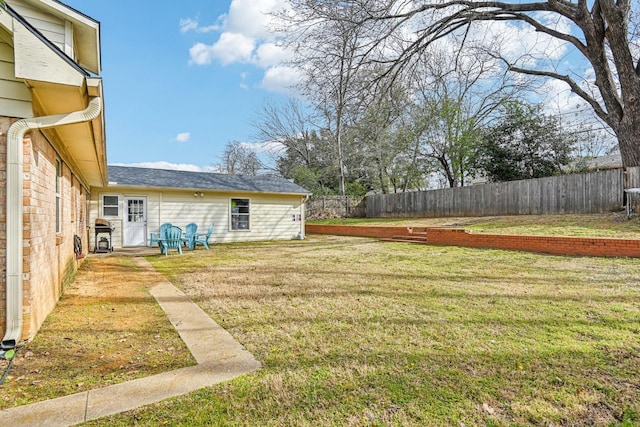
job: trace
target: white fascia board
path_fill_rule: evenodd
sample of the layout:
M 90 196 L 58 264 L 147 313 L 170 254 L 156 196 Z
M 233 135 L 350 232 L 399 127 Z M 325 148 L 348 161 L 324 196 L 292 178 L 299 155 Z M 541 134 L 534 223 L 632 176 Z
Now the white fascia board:
M 97 21 L 78 11 L 62 3 L 51 0 L 37 0 L 35 1 L 31 0 L 29 2 L 42 8 L 44 5 L 44 8 L 58 16 L 65 18 L 90 27 L 99 27 Z

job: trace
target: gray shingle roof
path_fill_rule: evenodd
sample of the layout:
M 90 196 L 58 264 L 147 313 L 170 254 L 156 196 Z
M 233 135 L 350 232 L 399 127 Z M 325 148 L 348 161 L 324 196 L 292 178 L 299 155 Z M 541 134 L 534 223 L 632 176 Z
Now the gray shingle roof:
M 310 194 L 310 192 L 288 180 L 280 177 L 268 176 L 263 175 L 259 176 L 232 175 L 204 172 L 197 172 L 108 165 L 109 185 L 154 188 L 202 190 L 217 191 L 230 191 L 289 194 Z

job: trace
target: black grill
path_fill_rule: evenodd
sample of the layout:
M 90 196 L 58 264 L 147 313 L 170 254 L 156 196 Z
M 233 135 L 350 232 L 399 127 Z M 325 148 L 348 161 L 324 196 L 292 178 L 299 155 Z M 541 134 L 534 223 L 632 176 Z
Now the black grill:
M 94 224 L 95 234 L 95 240 L 94 253 L 104 253 L 113 251 L 112 242 L 112 233 L 114 229 L 110 221 L 98 218 L 96 219 Z M 99 234 L 108 234 L 108 238 L 104 236 L 98 240 Z

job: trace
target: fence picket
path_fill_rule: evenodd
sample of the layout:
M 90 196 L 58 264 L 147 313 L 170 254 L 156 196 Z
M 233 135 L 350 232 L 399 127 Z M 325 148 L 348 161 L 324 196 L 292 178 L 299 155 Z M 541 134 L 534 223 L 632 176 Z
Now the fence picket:
M 366 217 L 412 217 L 480 216 L 497 215 L 585 213 L 598 213 L 620 209 L 623 203 L 623 188 L 640 187 L 640 167 L 626 169 L 613 169 L 579 174 L 565 175 L 537 179 L 496 183 L 489 183 L 469 187 L 440 189 L 405 194 L 371 195 L 366 196 Z

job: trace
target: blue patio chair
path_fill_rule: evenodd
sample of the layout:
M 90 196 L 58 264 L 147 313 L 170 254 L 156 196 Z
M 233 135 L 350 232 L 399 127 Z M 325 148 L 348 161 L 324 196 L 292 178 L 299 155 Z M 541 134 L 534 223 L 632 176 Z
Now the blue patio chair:
M 197 224 L 193 223 L 190 223 L 186 225 L 185 232 L 184 236 L 182 237 L 182 241 L 185 246 L 186 246 L 191 250 L 193 250 L 195 246 L 194 243 L 195 237 L 197 230 Z
M 163 223 L 160 227 L 159 232 L 151 232 L 150 234 L 149 243 L 149 247 L 152 247 L 154 243 L 158 243 L 161 238 L 161 237 L 166 229 L 172 226 L 172 224 L 168 222 L 167 223 Z
M 214 228 L 214 224 L 212 223 L 209 227 L 208 232 L 206 233 L 199 233 L 195 235 L 194 242 L 194 249 L 199 244 L 203 245 L 208 251 L 209 249 L 209 239 L 211 236 Z
M 180 254 L 182 254 L 182 230 L 178 227 L 173 226 L 166 228 L 164 233 L 161 237 L 159 241 L 160 252 L 168 256 L 169 249 L 177 249 Z

